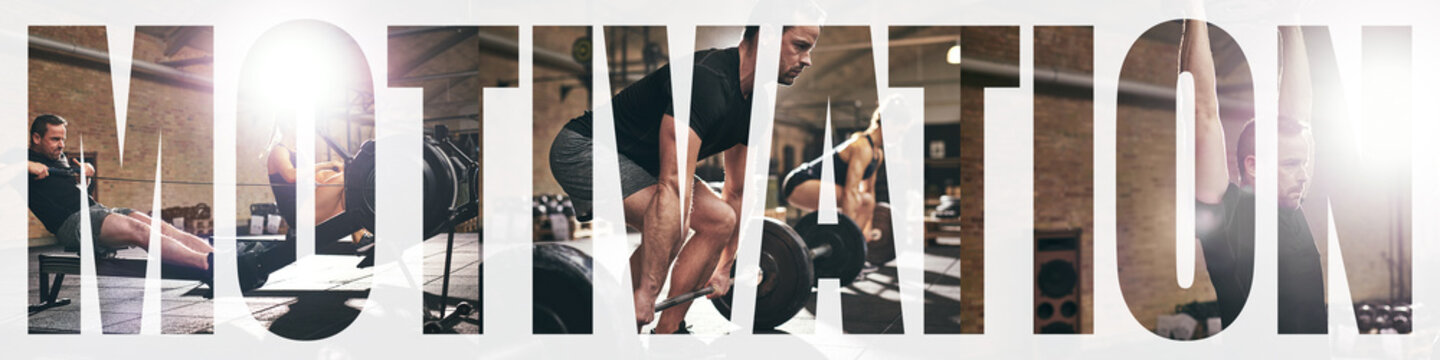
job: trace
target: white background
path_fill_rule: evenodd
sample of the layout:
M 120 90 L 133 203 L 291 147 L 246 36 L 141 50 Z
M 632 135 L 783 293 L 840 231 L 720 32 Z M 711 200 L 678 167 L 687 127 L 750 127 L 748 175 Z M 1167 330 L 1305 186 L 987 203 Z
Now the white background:
M 309 18 L 330 22 L 348 31 L 365 51 L 374 79 L 385 79 L 387 25 L 521 25 L 521 64 L 528 63 L 530 25 L 664 24 L 677 34 L 693 34 L 693 25 L 776 24 L 795 21 L 791 11 L 768 3 L 714 1 L 690 4 L 661 1 L 242 1 L 6 1 L 0 19 L 0 174 L 0 222 L 0 358 L 260 358 L 381 359 L 431 356 L 496 358 L 665 357 L 805 358 L 1016 357 L 1062 358 L 1426 357 L 1440 327 L 1428 307 L 1417 307 L 1415 333 L 1403 336 L 1275 335 L 1275 242 L 1257 240 L 1255 284 L 1243 316 L 1220 335 L 1203 341 L 1175 342 L 1152 335 L 1136 322 L 1123 302 L 1115 272 L 1115 89 L 1121 62 L 1134 39 L 1156 23 L 1188 15 L 1189 2 L 1140 1 L 819 1 L 827 24 L 875 26 L 878 35 L 889 25 L 1021 25 L 1021 88 L 987 91 L 986 207 L 986 333 L 982 335 L 922 335 L 921 303 L 906 301 L 906 335 L 747 335 L 738 327 L 734 335 L 715 337 L 635 336 L 629 323 L 628 277 L 620 277 L 624 243 L 603 235 L 597 242 L 597 334 L 585 336 L 538 336 L 529 334 L 529 261 L 528 251 L 530 171 L 506 171 L 531 167 L 529 152 L 500 151 L 530 146 L 530 69 L 522 64 L 520 89 L 486 90 L 486 222 L 485 335 L 425 336 L 420 334 L 420 256 L 408 251 L 420 242 L 418 157 L 421 113 L 418 89 L 376 89 L 380 167 L 398 170 L 381 180 L 378 233 L 382 233 L 374 289 L 360 318 L 340 334 L 320 341 L 297 342 L 269 334 L 251 319 L 234 283 L 221 283 L 216 293 L 216 334 L 188 336 L 27 335 L 27 273 L 24 151 L 27 119 L 27 25 L 211 25 L 215 31 L 215 129 L 235 129 L 238 67 L 252 44 L 266 29 L 289 20 Z M 1040 336 L 1030 334 L 1031 144 L 1031 31 L 1035 25 L 1093 25 L 1095 29 L 1095 331 L 1094 335 Z M 1436 145 L 1425 136 L 1438 131 L 1429 105 L 1437 94 L 1427 86 L 1440 77 L 1430 64 L 1437 64 L 1437 5 L 1427 1 L 1234 1 L 1205 3 L 1206 18 L 1227 30 L 1243 46 L 1256 80 L 1256 116 L 1263 121 L 1274 118 L 1276 65 L 1276 25 L 1330 25 L 1339 51 L 1358 48 L 1360 25 L 1413 25 L 1415 77 L 1414 206 L 1414 295 L 1417 305 L 1437 302 L 1435 224 Z M 234 139 L 216 136 L 214 209 L 234 209 Z M 919 209 L 914 208 L 898 223 L 902 282 L 919 284 Z M 1273 179 L 1261 178 L 1256 232 L 1275 234 Z M 1259 126 L 1259 173 L 1274 173 L 1274 127 Z M 601 194 L 596 213 L 617 233 L 618 194 Z M 234 257 L 217 256 L 217 279 L 234 279 Z M 742 254 L 757 252 L 758 227 L 743 229 Z M 215 229 L 234 229 L 233 214 L 217 212 Z M 883 36 L 876 37 L 876 67 L 886 68 Z M 597 172 L 597 189 L 614 189 L 612 174 Z M 773 93 L 757 92 L 757 109 L 773 102 Z M 919 157 L 920 144 L 891 142 L 890 147 L 908 147 Z M 759 214 L 758 194 L 746 201 L 748 211 Z M 921 184 L 892 184 L 895 191 L 918 190 Z M 911 285 L 903 290 L 908 299 L 922 299 Z M 919 204 L 900 196 L 896 209 Z M 693 46 L 675 35 L 673 49 Z M 608 101 L 598 100 L 597 114 L 606 114 Z M 737 311 L 746 314 L 753 303 L 742 300 Z M 677 88 L 688 88 L 688 77 L 677 76 Z M 887 171 L 917 174 L 919 170 L 890 167 Z M 1358 79 L 1358 65 L 1344 75 Z M 760 54 L 774 54 L 773 43 Z M 220 240 L 221 252 L 233 244 Z

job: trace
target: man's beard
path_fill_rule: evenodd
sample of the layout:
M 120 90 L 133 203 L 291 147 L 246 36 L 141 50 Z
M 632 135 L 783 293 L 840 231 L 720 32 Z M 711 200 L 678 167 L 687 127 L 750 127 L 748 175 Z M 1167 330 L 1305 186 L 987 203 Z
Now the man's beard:
M 798 78 L 803 71 L 803 67 L 794 67 L 779 75 L 778 83 L 785 85 L 793 85 L 794 81 Z

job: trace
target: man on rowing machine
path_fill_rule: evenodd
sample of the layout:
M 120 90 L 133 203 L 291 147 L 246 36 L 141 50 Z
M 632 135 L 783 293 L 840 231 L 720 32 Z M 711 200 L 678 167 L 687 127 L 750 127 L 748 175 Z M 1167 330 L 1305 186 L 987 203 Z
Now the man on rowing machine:
M 28 155 L 28 171 L 31 175 L 29 182 L 28 206 L 31 211 L 65 248 L 79 248 L 81 239 L 81 210 L 89 211 L 92 239 L 98 254 L 113 255 L 115 250 L 131 247 L 150 249 L 151 218 L 143 213 L 122 207 L 107 207 L 92 197 L 82 200 L 78 184 L 81 172 L 87 178 L 95 175 L 94 167 L 66 157 L 63 152 L 65 146 L 67 121 L 56 115 L 47 114 L 39 116 L 32 122 Z M 165 222 L 161 222 L 160 242 L 162 262 L 213 273 L 213 247 L 205 240 L 180 230 Z

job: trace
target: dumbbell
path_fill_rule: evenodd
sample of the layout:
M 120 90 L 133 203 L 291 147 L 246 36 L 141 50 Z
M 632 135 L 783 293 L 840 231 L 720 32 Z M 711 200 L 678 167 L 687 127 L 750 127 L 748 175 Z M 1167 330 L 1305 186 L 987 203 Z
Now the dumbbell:
M 452 332 L 454 327 L 474 311 L 474 306 L 468 302 L 460 302 L 455 308 L 438 320 L 426 321 L 423 327 L 424 334 L 434 334 Z
M 1356 315 L 1357 327 L 1361 333 L 1369 333 L 1376 328 L 1375 319 L 1375 309 L 1371 304 L 1363 303 L 1356 306 Z
M 1391 324 L 1397 333 L 1402 334 L 1408 334 L 1412 332 L 1413 328 L 1411 321 L 1412 313 L 1409 305 L 1397 305 L 1392 308 Z

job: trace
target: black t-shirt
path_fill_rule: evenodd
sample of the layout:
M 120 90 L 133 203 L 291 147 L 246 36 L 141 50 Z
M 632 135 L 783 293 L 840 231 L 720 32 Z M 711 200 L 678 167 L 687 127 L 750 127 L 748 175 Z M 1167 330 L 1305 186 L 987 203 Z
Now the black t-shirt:
M 1279 271 L 1278 276 L 1278 334 L 1323 334 L 1327 332 L 1327 309 L 1325 301 L 1325 287 L 1320 258 L 1307 220 L 1302 210 L 1296 209 L 1279 209 L 1277 228 L 1279 242 L 1277 246 Z
M 58 233 L 58 229 L 68 217 L 80 211 L 79 200 L 81 193 L 73 177 L 53 174 L 43 179 L 37 180 L 31 174 L 29 182 L 28 207 L 34 214 L 51 233 Z M 52 159 L 33 150 L 28 151 L 28 161 L 39 163 L 51 168 L 70 169 L 69 159 L 62 154 L 59 159 Z M 87 204 L 95 204 L 94 200 L 90 198 Z
M 742 91 L 739 80 L 739 53 L 737 48 L 698 50 L 694 57 L 690 127 L 702 141 L 697 159 L 704 159 L 735 146 L 747 144 L 750 124 L 751 101 Z M 659 173 L 659 134 L 663 115 L 674 115 L 670 67 L 666 65 L 627 87 L 611 99 L 614 112 L 616 139 L 619 152 L 653 174 Z M 565 127 L 586 136 L 591 136 L 593 127 L 592 115 L 588 112 L 568 122 Z
M 1197 202 L 1197 234 L 1200 240 L 1209 274 L 1215 290 L 1223 328 L 1227 327 L 1237 318 L 1249 295 L 1254 272 L 1255 210 L 1255 194 L 1231 183 L 1218 206 Z M 1320 259 L 1303 212 L 1299 210 L 1280 209 L 1278 229 L 1278 328 L 1280 333 L 1325 333 L 1327 324 L 1323 278 L 1321 274 Z

